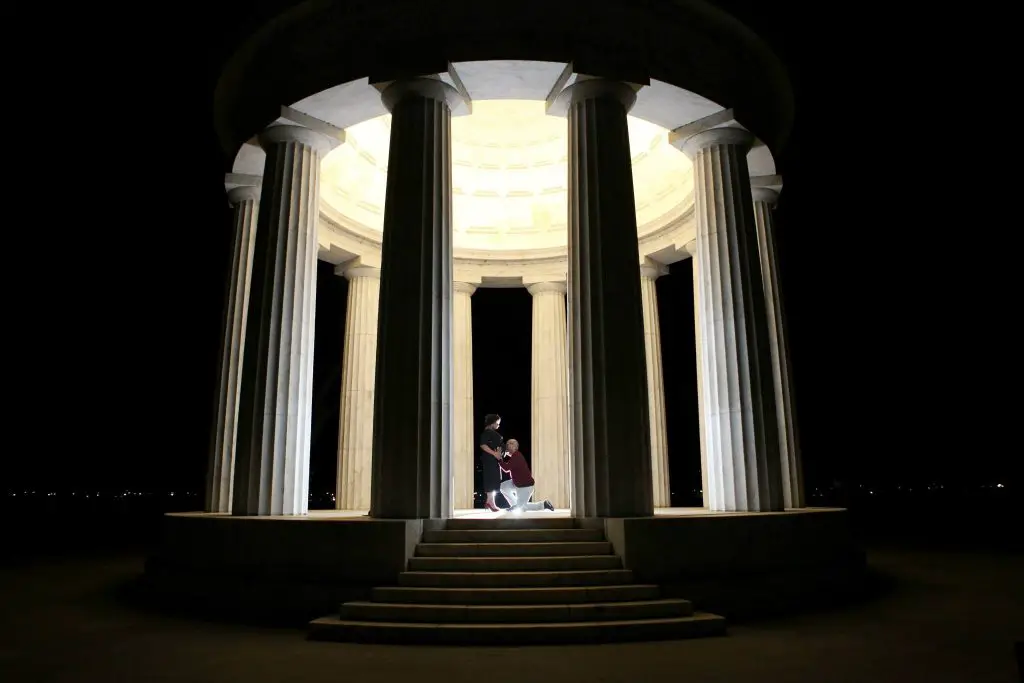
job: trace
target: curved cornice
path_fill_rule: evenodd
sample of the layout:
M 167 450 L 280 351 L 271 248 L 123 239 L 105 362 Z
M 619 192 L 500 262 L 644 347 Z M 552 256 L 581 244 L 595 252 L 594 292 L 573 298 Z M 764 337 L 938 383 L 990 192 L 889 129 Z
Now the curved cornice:
M 378 80 L 443 71 L 448 63 L 497 60 L 532 60 L 590 65 L 599 70 L 611 68 L 605 55 L 613 52 L 625 70 L 680 87 L 736 112 L 739 119 L 777 154 L 792 126 L 792 91 L 778 58 L 744 24 L 704 0 L 610 0 L 596 13 L 590 0 L 518 0 L 506 10 L 501 22 L 494 22 L 494 5 L 473 0 L 377 0 L 369 4 L 342 0 L 310 0 L 281 13 L 258 28 L 224 64 L 214 94 L 215 125 L 224 151 L 230 159 L 243 143 L 281 115 L 281 107 L 340 84 L 370 77 Z

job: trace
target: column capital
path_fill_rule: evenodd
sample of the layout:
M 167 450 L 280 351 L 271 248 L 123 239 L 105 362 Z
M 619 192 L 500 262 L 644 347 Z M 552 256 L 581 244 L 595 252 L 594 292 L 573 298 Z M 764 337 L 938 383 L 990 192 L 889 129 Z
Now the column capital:
M 297 142 L 313 148 L 321 154 L 328 152 L 332 147 L 332 140 L 324 134 L 303 126 L 287 124 L 273 124 L 265 129 L 258 137 L 261 146 L 265 148 L 270 145 L 293 142 Z
M 630 85 L 624 82 L 597 77 L 581 77 L 564 91 L 573 103 L 591 99 L 606 98 L 618 100 L 628 112 L 635 104 L 637 97 L 636 90 Z
M 456 292 L 465 293 L 471 296 L 474 294 L 477 289 L 477 285 L 472 283 L 455 281 L 453 283 L 453 291 Z
M 763 202 L 773 207 L 777 202 L 780 193 L 773 189 L 765 187 L 753 187 L 752 190 L 753 202 Z
M 659 277 L 668 274 L 668 268 L 662 264 L 649 259 L 645 262 L 640 264 L 640 269 L 641 277 L 653 280 L 655 280 Z
M 526 287 L 529 293 L 534 296 L 543 293 L 554 292 L 564 294 L 566 293 L 566 282 L 559 282 L 549 281 L 530 284 Z
M 687 243 L 684 248 L 692 257 L 696 257 L 697 251 L 697 243 L 696 238 Z
M 335 267 L 335 275 L 339 275 L 344 277 L 350 281 L 356 278 L 371 278 L 380 279 L 380 269 L 378 268 L 361 264 L 342 264 Z
M 261 185 L 244 185 L 231 188 L 227 192 L 227 197 L 229 204 L 233 207 L 238 205 L 246 201 L 259 201 L 261 189 Z
M 464 98 L 455 87 L 437 78 L 423 77 L 418 77 L 392 81 L 383 86 L 381 92 L 381 100 L 388 112 L 392 112 L 397 105 L 408 97 L 416 97 L 443 102 L 452 110 L 464 103 Z
M 635 87 L 625 82 L 597 77 L 580 76 L 574 83 L 566 87 L 549 99 L 547 111 L 549 115 L 566 115 L 570 106 L 575 103 L 592 99 L 610 99 L 617 100 L 628 113 L 636 103 L 637 96 Z
M 240 173 L 234 172 L 226 173 L 224 177 L 224 186 L 226 191 L 242 186 L 261 186 L 262 182 L 262 167 L 259 173 L 252 174 L 246 173 Z M 259 151 L 262 155 L 262 150 Z
M 709 147 L 719 145 L 728 145 L 740 147 L 748 151 L 755 141 L 754 135 L 746 129 L 735 126 L 726 126 L 707 129 L 696 133 L 685 139 L 682 143 L 680 148 L 687 156 L 693 158 L 700 151 Z

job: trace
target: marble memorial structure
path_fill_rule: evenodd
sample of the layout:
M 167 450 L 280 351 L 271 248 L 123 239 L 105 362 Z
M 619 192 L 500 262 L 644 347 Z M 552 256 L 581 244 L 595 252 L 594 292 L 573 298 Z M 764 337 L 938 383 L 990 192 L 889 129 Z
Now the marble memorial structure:
M 507 23 L 482 30 L 469 3 L 458 12 L 388 0 L 375 7 L 311 2 L 256 31 L 227 63 L 217 91 L 216 123 L 230 166 L 224 182 L 233 212 L 234 245 L 205 513 L 168 516 L 165 546 L 150 562 L 153 581 L 193 594 L 262 598 L 260 562 L 303 588 L 308 610 L 345 598 L 341 616 L 313 621 L 313 633 L 330 639 L 433 639 L 408 610 L 413 602 L 427 609 L 455 640 L 473 640 L 469 605 L 503 605 L 487 590 L 519 590 L 521 606 L 538 586 L 599 586 L 620 596 L 601 600 L 563 594 L 558 603 L 622 608 L 629 589 L 648 602 L 620 615 L 622 638 L 718 634 L 721 618 L 693 611 L 688 602 L 737 613 L 765 596 L 727 577 L 758 575 L 796 596 L 858 566 L 844 511 L 806 508 L 772 211 L 784 184 L 775 160 L 790 130 L 792 98 L 783 68 L 757 36 L 709 3 L 690 1 L 638 8 L 612 2 L 611 17 L 585 22 L 532 0 L 515 6 Z M 482 287 L 525 287 L 532 297 L 532 454 L 538 498 L 550 498 L 561 512 L 546 518 L 495 519 L 473 509 L 473 470 L 482 408 L 473 402 L 472 295 Z M 685 258 L 693 260 L 694 322 L 704 509 L 671 508 L 662 360 L 656 280 Z M 308 512 L 312 360 L 317 259 L 348 280 L 335 514 Z M 553 617 L 539 608 L 535 619 L 559 624 L 566 639 L 594 636 L 590 616 Z M 515 31 L 534 25 L 552 33 L 551 44 L 523 43 Z M 246 588 L 225 587 L 247 552 Z M 549 538 L 558 555 L 530 549 L 529 538 Z M 494 548 L 479 556 L 459 556 L 466 541 Z M 369 35 L 391 62 L 368 57 Z M 435 603 L 463 605 L 457 619 Z

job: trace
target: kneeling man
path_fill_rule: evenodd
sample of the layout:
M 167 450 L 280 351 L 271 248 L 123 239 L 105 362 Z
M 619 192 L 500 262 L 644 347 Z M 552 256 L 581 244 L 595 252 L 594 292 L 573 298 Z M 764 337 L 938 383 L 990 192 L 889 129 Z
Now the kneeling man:
M 519 445 L 517 439 L 509 439 L 506 444 L 507 451 L 501 461 L 501 469 L 511 475 L 511 479 L 501 482 L 499 489 L 510 505 L 510 510 L 517 510 L 536 511 L 544 509 L 553 511 L 554 507 L 548 499 L 542 502 L 529 502 L 534 490 L 535 482 L 524 456 L 519 450 Z

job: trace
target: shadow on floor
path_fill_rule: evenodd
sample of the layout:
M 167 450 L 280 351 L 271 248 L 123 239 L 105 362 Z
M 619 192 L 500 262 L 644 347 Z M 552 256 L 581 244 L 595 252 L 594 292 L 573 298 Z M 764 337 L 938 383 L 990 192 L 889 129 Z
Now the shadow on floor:
M 872 577 L 863 599 L 840 608 L 734 624 L 727 637 L 674 642 L 517 648 L 516 655 L 529 663 L 531 683 L 584 681 L 592 683 L 652 681 L 671 671 L 685 672 L 687 681 L 784 681 L 788 683 L 844 683 L 926 681 L 933 683 L 1011 683 L 1018 680 L 1024 622 L 1024 557 L 991 554 L 886 550 L 869 554 Z M 347 680 L 372 683 L 400 680 L 414 670 L 422 682 L 478 683 L 482 675 L 491 683 L 522 681 L 522 667 L 503 665 L 510 651 L 499 644 L 471 648 L 386 646 L 306 642 L 302 630 L 245 626 L 173 615 L 139 600 L 137 578 L 144 563 L 138 558 L 67 558 L 0 570 L 0 680 L 63 683 L 133 681 L 160 683 L 221 683 L 237 679 L 257 683 L 294 679 L 309 683 L 337 683 L 340 671 Z

